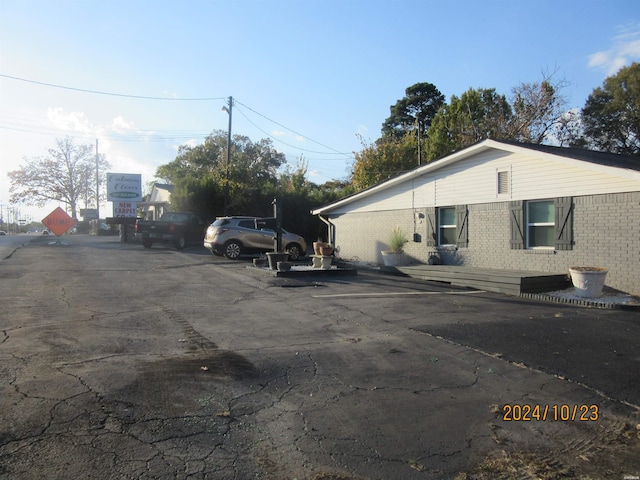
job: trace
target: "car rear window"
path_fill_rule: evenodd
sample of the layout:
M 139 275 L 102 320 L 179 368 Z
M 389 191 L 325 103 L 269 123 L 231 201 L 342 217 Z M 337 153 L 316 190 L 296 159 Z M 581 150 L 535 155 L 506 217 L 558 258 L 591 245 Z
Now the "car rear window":
M 225 225 L 229 223 L 229 220 L 227 219 L 217 219 L 213 222 L 212 226 L 217 227 Z

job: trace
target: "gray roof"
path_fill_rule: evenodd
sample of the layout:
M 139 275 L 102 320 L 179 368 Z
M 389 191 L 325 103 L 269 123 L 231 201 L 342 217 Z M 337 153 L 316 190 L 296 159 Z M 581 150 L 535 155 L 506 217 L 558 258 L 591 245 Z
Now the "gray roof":
M 525 143 L 511 141 L 497 140 L 501 143 L 508 144 L 542 152 L 557 155 L 602 165 L 635 170 L 640 171 L 640 156 L 621 155 L 607 152 L 602 152 L 578 148 L 552 146 L 548 145 Z
M 609 167 L 631 170 L 640 173 L 640 156 L 633 156 L 621 155 L 578 148 L 561 147 L 510 141 L 486 139 L 460 150 L 428 163 L 424 164 L 397 176 L 383 181 L 375 185 L 313 210 L 312 214 L 319 214 L 342 204 L 348 203 L 354 199 L 363 197 L 390 186 L 407 180 L 415 176 L 423 175 L 468 157 L 486 149 L 500 149 L 507 150 L 524 149 L 536 151 L 546 155 L 552 155 Z M 629 172 L 633 175 L 637 174 Z

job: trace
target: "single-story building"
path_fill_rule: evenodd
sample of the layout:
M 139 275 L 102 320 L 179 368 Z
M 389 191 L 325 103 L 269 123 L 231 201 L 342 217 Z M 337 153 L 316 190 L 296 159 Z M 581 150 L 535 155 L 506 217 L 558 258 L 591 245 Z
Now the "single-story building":
M 381 251 L 387 249 L 391 230 L 398 225 L 410 239 L 403 249 L 413 263 L 437 263 L 499 269 L 566 273 L 571 266 L 599 266 L 609 268 L 606 285 L 640 296 L 640 158 L 579 149 L 499 141 L 488 139 L 311 212 L 328 224 L 330 238 L 340 258 L 382 264 Z
M 163 184 L 154 182 L 151 192 L 143 201 L 138 203 L 138 208 L 142 208 L 142 217 L 146 220 L 158 220 L 162 214 L 168 211 L 171 211 L 171 194 L 173 191 L 174 186 L 170 184 Z

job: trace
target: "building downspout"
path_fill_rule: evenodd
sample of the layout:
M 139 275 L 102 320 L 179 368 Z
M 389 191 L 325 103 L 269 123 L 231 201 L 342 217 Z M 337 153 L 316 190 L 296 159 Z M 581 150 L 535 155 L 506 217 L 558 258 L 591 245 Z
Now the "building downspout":
M 335 225 L 330 222 L 328 218 L 323 217 L 322 215 L 318 215 L 318 216 L 322 222 L 323 221 L 328 227 L 328 234 L 327 241 L 335 247 Z

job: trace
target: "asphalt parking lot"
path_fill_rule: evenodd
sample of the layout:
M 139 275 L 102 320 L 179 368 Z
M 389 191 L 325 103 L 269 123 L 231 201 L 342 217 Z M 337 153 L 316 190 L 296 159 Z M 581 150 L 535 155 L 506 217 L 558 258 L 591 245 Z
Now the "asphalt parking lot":
M 250 260 L 228 261 L 195 248 L 183 251 L 119 243 L 117 238 L 78 236 L 62 247 L 37 238 L 0 260 L 0 376 L 0 478 L 190 478 L 357 479 L 622 478 L 640 476 L 640 391 L 639 312 L 551 304 L 362 271 L 355 277 L 276 278 L 250 267 Z

